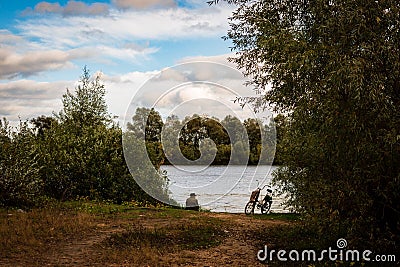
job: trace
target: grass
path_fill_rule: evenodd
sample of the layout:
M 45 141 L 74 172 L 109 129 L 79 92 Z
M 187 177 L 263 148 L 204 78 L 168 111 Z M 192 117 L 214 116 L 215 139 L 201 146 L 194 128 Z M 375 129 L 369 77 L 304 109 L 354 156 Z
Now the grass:
M 46 208 L 36 209 L 26 212 L 19 212 L 15 210 L 0 210 L 0 265 L 41 266 L 46 265 L 50 261 L 49 256 L 54 255 L 56 260 L 66 253 L 62 248 L 85 241 L 89 240 L 90 245 L 84 248 L 78 247 L 75 252 L 71 250 L 67 253 L 87 253 L 74 256 L 84 261 L 74 265 L 79 266 L 86 264 L 104 266 L 140 266 L 147 265 L 152 266 L 185 265 L 199 259 L 199 254 L 208 255 L 208 250 L 217 249 L 229 238 L 236 238 L 240 242 L 247 238 L 253 240 L 244 242 L 245 247 L 249 244 L 256 245 L 259 250 L 266 237 L 277 245 L 286 244 L 285 238 L 299 236 L 299 232 L 293 232 L 293 236 L 276 226 L 283 222 L 290 225 L 301 219 L 296 214 L 275 214 L 247 216 L 188 211 L 183 209 L 163 207 L 155 208 L 138 207 L 131 203 L 122 205 L 100 202 L 90 202 L 82 200 L 63 203 L 49 203 Z M 257 255 L 249 249 L 249 255 Z M 56 262 L 52 266 L 64 265 Z M 270 225 L 269 221 L 278 222 Z M 222 265 L 230 263 L 229 259 Z M 216 262 L 212 265 L 221 265 Z
M 299 214 L 293 213 L 269 213 L 267 214 L 255 214 L 250 216 L 253 216 L 255 218 L 265 220 L 274 220 L 293 221 L 299 221 L 301 220 L 301 216 Z
M 28 257 L 34 257 L 40 254 L 54 244 L 59 243 L 60 241 L 86 235 L 90 232 L 94 224 L 94 218 L 89 214 L 67 209 L 49 208 L 47 209 L 39 209 L 28 212 L 19 212 L 15 210 L 8 211 L 3 209 L 0 213 L 0 245 L 2 257 L 14 257 L 22 252 Z
M 165 208 L 156 210 L 149 209 L 144 213 L 142 213 L 140 219 L 126 226 L 123 232 L 114 233 L 103 241 L 99 246 L 104 253 L 100 256 L 102 262 L 111 262 L 117 265 L 124 265 L 124 263 L 129 262 L 129 264 L 143 266 L 143 264 L 150 266 L 161 266 L 170 265 L 172 261 L 177 265 L 180 261 L 184 264 L 190 262 L 193 256 L 189 252 L 205 250 L 218 246 L 226 238 L 225 233 L 222 229 L 223 222 L 220 219 L 204 217 L 199 213 L 177 209 Z
M 129 204 L 117 205 L 111 203 L 80 201 L 61 203 L 49 203 L 46 208 L 34 209 L 28 212 L 23 211 L 0 209 L 0 266 L 4 261 L 9 262 L 29 260 L 35 258 L 39 258 L 48 251 L 57 250 L 59 246 L 74 240 L 82 240 L 97 233 L 100 228 L 109 225 L 125 231 L 113 233 L 101 244 L 103 253 L 99 252 L 104 260 L 110 259 L 117 262 L 121 259 L 149 256 L 148 261 L 152 262 L 154 257 L 164 251 L 179 250 L 184 249 L 188 250 L 205 249 L 218 245 L 223 238 L 224 232 L 218 228 L 221 222 L 213 218 L 204 219 L 200 213 L 174 208 L 154 208 L 138 207 Z M 44 258 L 33 265 L 40 266 L 46 262 Z M 168 224 L 160 224 L 159 221 L 168 222 Z
M 141 225 L 131 225 L 125 232 L 113 234 L 102 243 L 107 247 L 119 250 L 124 249 L 138 249 L 142 250 L 147 247 L 154 248 L 161 252 L 174 250 L 178 251 L 182 249 L 187 249 L 191 250 L 196 249 L 206 249 L 220 244 L 224 237 L 224 232 L 219 229 L 215 224 L 211 223 L 206 224 L 199 222 L 191 222 L 190 221 L 183 223 L 171 224 L 159 227 L 145 227 Z

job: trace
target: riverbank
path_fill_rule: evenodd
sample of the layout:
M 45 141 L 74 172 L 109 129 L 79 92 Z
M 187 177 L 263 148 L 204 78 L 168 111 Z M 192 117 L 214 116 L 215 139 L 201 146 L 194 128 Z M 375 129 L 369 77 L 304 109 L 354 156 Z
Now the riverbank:
M 85 202 L 71 202 L 62 204 L 51 205 L 46 208 L 32 210 L 27 212 L 20 210 L 0 210 L 0 266 L 141 266 L 263 266 L 257 259 L 257 252 L 262 246 L 263 234 L 267 230 L 273 231 L 277 227 L 296 225 L 297 216 L 292 214 L 276 214 L 247 216 L 243 214 L 196 212 L 170 208 L 144 208 L 125 205 L 119 205 Z

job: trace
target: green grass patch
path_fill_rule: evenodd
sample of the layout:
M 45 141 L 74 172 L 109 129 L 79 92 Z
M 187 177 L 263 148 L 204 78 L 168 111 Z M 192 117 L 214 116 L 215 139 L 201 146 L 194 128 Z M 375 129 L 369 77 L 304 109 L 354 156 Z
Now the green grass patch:
M 219 245 L 223 239 L 225 234 L 222 230 L 215 226 L 211 225 L 192 224 L 190 225 L 181 225 L 178 229 L 175 240 L 177 240 L 178 245 L 183 248 L 191 250 L 196 249 L 205 249 L 213 247 Z
M 166 229 L 162 228 L 154 228 L 150 229 L 145 227 L 141 225 L 133 225 L 126 231 L 122 233 L 116 233 L 108 238 L 103 243 L 107 246 L 113 248 L 119 249 L 134 248 L 140 249 L 144 247 L 154 247 L 158 249 L 162 249 L 172 245 L 172 240 L 169 239 Z
M 117 249 L 136 249 L 155 248 L 159 251 L 171 251 L 171 249 L 189 249 L 187 250 L 206 249 L 219 245 L 226 235 L 220 228 L 220 224 L 216 223 L 216 219 L 210 220 L 203 220 L 199 218 L 195 221 L 191 220 L 163 226 L 146 227 L 142 225 L 132 225 L 124 233 L 115 233 L 103 242 L 107 247 Z

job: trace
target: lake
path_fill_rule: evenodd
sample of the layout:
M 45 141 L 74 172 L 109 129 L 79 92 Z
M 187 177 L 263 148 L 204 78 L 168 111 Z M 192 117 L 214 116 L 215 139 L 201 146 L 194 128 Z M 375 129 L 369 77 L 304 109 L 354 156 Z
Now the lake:
M 165 165 L 160 168 L 167 171 L 170 182 L 169 188 L 173 199 L 183 206 L 190 193 L 196 193 L 200 206 L 215 212 L 244 213 L 244 208 L 250 197 L 251 192 L 256 189 L 258 183 L 262 186 L 266 184 L 270 184 L 272 177 L 272 172 L 278 167 L 265 165 L 259 166 L 245 166 L 239 165 L 217 166 L 205 166 L 183 165 L 175 166 Z M 274 196 L 271 211 L 276 213 L 289 212 L 280 205 L 284 199 Z M 266 194 L 266 188 L 261 193 L 261 198 Z M 255 209 L 256 213 L 261 211 Z

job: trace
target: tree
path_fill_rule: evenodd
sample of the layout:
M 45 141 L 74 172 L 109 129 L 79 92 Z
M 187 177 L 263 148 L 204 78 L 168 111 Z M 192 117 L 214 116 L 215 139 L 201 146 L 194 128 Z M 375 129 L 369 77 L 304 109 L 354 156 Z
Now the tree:
M 264 137 L 261 131 L 260 124 L 262 127 L 262 123 L 253 118 L 249 118 L 242 123 L 245 127 L 248 135 L 250 152 L 249 159 L 249 163 L 252 164 L 256 164 L 258 163 L 261 152 L 262 140 Z
M 63 109 L 57 117 L 57 124 L 50 118 L 40 117 L 31 121 L 38 131 L 36 142 L 40 152 L 38 159 L 42 167 L 39 172 L 44 184 L 44 190 L 47 196 L 63 201 L 84 197 L 95 200 L 109 200 L 119 203 L 132 200 L 155 203 L 156 201 L 145 193 L 137 184 L 131 175 L 125 161 L 122 144 L 122 131 L 118 125 L 112 123 L 105 102 L 105 88 L 98 75 L 93 79 L 85 67 L 80 82 L 73 93 L 68 90 L 63 97 Z
M 226 0 L 238 6 L 231 19 L 231 28 L 226 37 L 232 40 L 236 56 L 231 59 L 249 77 L 259 96 L 239 99 L 244 103 L 251 103 L 257 111 L 271 105 L 277 111 L 287 115 L 285 134 L 283 140 L 281 158 L 284 165 L 275 176 L 275 180 L 290 197 L 288 204 L 311 217 L 323 233 L 332 240 L 345 236 L 355 242 L 359 239 L 359 244 L 386 248 L 399 246 L 400 196 L 400 14 L 400 2 L 396 0 L 378 1 L 343 1 L 307 0 L 303 1 L 259 0 Z
M 142 107 L 143 108 L 137 108 L 135 114 L 132 118 L 132 123 L 128 123 L 127 129 L 135 134 L 138 138 L 142 138 L 148 142 L 161 142 L 161 134 L 164 123 L 163 122 L 160 114 L 152 108 L 150 109 Z
M 105 86 L 101 83 L 100 74 L 92 78 L 88 69 L 84 66 L 83 73 L 78 84 L 72 93 L 68 88 L 62 99 L 63 108 L 56 117 L 59 121 L 59 126 L 55 127 L 45 138 L 47 143 L 42 144 L 47 150 L 47 154 L 43 154 L 43 160 L 49 165 L 45 169 L 47 173 L 43 173 L 47 188 L 53 195 L 50 196 L 63 200 L 73 198 L 77 196 L 86 196 L 92 199 L 101 198 L 99 191 L 99 182 L 104 174 L 101 163 L 106 163 L 109 156 L 105 153 L 105 147 L 108 129 L 111 125 L 111 117 L 107 110 L 105 98 Z M 32 121 L 37 123 L 44 119 Z M 52 144 L 51 148 L 46 144 Z
M 226 132 L 228 133 L 229 137 L 228 141 L 224 142 L 230 144 L 228 143 L 234 144 L 237 142 L 242 141 L 245 137 L 245 129 L 240 120 L 236 117 L 229 115 L 227 115 L 221 122 L 222 126 L 224 127 Z
M 83 73 L 79 82 L 73 93 L 69 90 L 62 96 L 63 110 L 59 113 L 58 118 L 63 122 L 73 122 L 78 128 L 83 127 L 88 125 L 109 124 L 111 123 L 111 118 L 107 110 L 107 107 L 105 99 L 105 86 L 101 82 L 101 76 L 97 75 L 92 79 L 89 71 L 86 66 L 83 69 Z
M 155 111 L 154 108 L 150 109 L 142 107 L 143 108 L 137 108 L 135 114 L 132 118 L 132 123 L 128 123 L 127 127 L 128 131 L 132 132 L 137 138 L 143 140 L 145 143 L 149 157 L 153 165 L 158 169 L 164 162 L 165 156 L 161 144 L 161 134 L 164 124 L 160 115 L 159 112 Z
M 167 118 L 162 131 L 162 143 L 164 154 L 165 152 L 166 159 L 165 163 L 174 165 L 178 164 L 182 164 L 185 160 L 182 154 L 182 150 L 180 146 L 179 137 L 182 126 L 181 122 L 177 115 L 172 115 Z
M 203 119 L 203 124 L 206 131 L 206 136 L 214 141 L 215 143 L 220 144 L 229 144 L 230 142 L 229 137 L 227 132 L 222 125 L 218 118 L 207 118 L 207 117 Z

